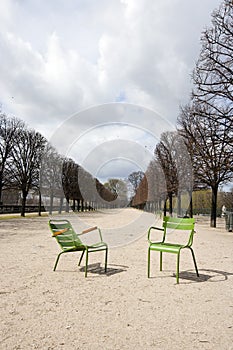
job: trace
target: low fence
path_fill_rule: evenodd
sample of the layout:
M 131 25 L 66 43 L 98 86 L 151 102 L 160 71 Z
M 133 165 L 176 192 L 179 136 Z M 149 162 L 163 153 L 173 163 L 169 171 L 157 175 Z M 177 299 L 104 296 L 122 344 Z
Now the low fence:
M 21 213 L 21 210 L 22 206 L 20 205 L 0 205 L 0 214 L 8 214 L 17 213 Z M 28 213 L 39 212 L 39 206 L 37 205 L 28 205 L 26 206 L 25 207 L 25 212 Z M 43 205 L 41 208 L 41 212 L 45 212 L 46 211 Z
M 144 202 L 133 206 L 134 208 L 142 210 L 153 213 L 162 212 L 164 211 L 164 208 L 156 203 L 150 202 Z M 210 216 L 211 214 L 211 208 L 198 208 L 194 207 L 193 210 L 193 215 L 199 215 Z M 181 208 L 178 214 L 177 209 L 175 206 L 172 210 L 172 213 L 181 217 L 187 215 L 188 211 L 188 208 Z M 217 217 L 221 217 L 222 213 L 222 209 L 218 207 L 216 213 Z M 169 205 L 166 210 L 168 216 L 169 210 Z
M 54 212 L 59 212 L 59 213 L 63 211 L 69 212 L 69 210 L 78 211 L 76 212 L 93 211 L 99 209 L 109 208 L 111 207 L 112 209 L 112 206 L 105 205 L 105 206 L 96 204 L 92 206 L 88 204 L 84 203 L 82 205 L 73 207 L 73 205 L 66 206 L 65 203 L 62 207 L 59 205 L 53 205 L 53 207 L 47 206 L 45 207 L 43 204 L 39 209 L 39 206 L 37 205 L 26 205 L 25 208 L 25 213 L 34 213 L 38 212 L 40 208 L 40 213 L 41 212 L 46 212 L 46 211 L 51 213 Z M 20 205 L 0 205 L 0 214 L 12 214 L 21 213 L 22 206 Z

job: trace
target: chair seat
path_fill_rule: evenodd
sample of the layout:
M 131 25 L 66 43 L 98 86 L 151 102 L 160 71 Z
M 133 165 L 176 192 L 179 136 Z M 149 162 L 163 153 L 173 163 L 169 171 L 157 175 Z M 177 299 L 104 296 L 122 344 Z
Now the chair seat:
M 160 242 L 158 243 L 154 243 L 150 244 L 150 248 L 151 250 L 167 252 L 174 253 L 178 254 L 180 250 L 181 249 L 185 247 L 184 245 L 169 243 L 164 243 Z
M 72 247 L 63 247 L 63 251 L 65 252 L 80 251 L 84 250 L 85 248 L 84 246 L 83 248 L 79 246 L 80 247 L 74 246 Z
M 94 249 L 98 250 L 99 248 L 101 251 L 101 247 L 102 249 L 106 249 L 107 245 L 106 243 L 100 243 L 102 242 L 98 243 L 91 245 L 89 245 L 85 246 L 89 249 Z
M 72 247 L 63 247 L 63 250 L 68 252 L 68 251 L 72 252 L 70 251 L 82 251 L 86 249 L 93 250 L 99 250 L 106 249 L 107 245 L 108 244 L 104 243 L 100 242 L 101 243 L 97 243 L 92 245 L 82 245 L 78 244 Z

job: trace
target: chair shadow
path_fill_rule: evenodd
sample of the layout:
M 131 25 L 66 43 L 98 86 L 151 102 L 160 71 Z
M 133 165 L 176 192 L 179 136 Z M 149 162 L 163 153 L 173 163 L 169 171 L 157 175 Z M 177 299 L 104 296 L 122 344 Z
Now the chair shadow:
M 233 276 L 233 273 L 220 270 L 203 269 L 199 269 L 199 277 L 197 276 L 195 272 L 189 270 L 180 272 L 179 274 L 179 278 L 185 280 L 187 280 L 191 282 L 217 282 L 227 281 L 229 276 Z M 173 273 L 173 277 L 177 277 L 175 273 Z M 202 270 L 205 273 L 201 273 Z
M 108 264 L 107 270 L 106 274 L 104 267 L 99 263 L 96 263 L 88 265 L 88 269 L 87 271 L 88 275 L 90 273 L 94 274 L 110 276 L 127 271 L 128 266 L 120 265 L 114 265 Z M 85 271 L 85 267 L 81 267 L 79 271 L 83 272 Z M 110 266 L 114 266 L 115 267 L 110 267 Z M 119 268 L 116 267 L 121 267 Z

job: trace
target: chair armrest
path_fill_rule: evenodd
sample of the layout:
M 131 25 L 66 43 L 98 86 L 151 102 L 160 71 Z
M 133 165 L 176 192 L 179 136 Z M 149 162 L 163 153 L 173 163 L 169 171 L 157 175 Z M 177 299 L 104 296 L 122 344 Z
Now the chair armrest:
M 80 236 L 88 233 L 92 231 L 98 230 L 101 243 L 102 242 L 103 242 L 101 231 L 97 226 L 93 226 L 95 227 L 91 227 L 87 229 L 82 231 L 81 233 L 77 234 L 77 236 Z
M 155 229 L 153 230 L 163 231 L 164 233 L 164 229 L 162 228 L 151 226 L 148 231 L 148 239 L 149 243 L 152 243 L 151 239 L 150 241 L 150 236 L 151 230 Z
M 85 230 L 83 230 L 81 234 L 84 234 L 92 231 L 97 229 L 97 226 L 93 227 L 92 227 Z
M 70 228 L 66 228 L 58 231 L 53 231 L 52 237 L 55 237 L 68 231 L 69 229 Z

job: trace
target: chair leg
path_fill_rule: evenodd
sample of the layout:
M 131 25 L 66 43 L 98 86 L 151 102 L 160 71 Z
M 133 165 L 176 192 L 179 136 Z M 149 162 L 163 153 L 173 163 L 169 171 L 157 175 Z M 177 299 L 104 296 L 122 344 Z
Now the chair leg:
M 162 271 L 162 251 L 160 251 L 160 271 Z
M 60 256 L 63 252 L 62 252 L 58 254 L 54 267 L 53 271 L 55 271 L 59 260 Z
M 176 281 L 178 285 L 179 283 L 179 270 L 180 256 L 180 250 L 179 253 L 177 255 L 177 266 L 176 277 Z
M 107 271 L 107 264 L 108 252 L 108 248 L 106 248 L 105 259 L 105 274 Z
M 79 260 L 78 266 L 80 266 L 83 256 L 85 252 L 85 250 L 83 250 L 81 256 Z
M 88 263 L 88 249 L 86 249 L 86 258 L 85 271 L 85 277 L 87 277 L 87 273 Z
M 197 267 L 196 261 L 193 249 L 190 247 L 190 248 L 192 255 L 193 259 L 196 272 L 197 276 L 198 277 L 199 277 L 199 273 Z
M 148 249 L 148 278 L 150 278 L 150 246 Z

